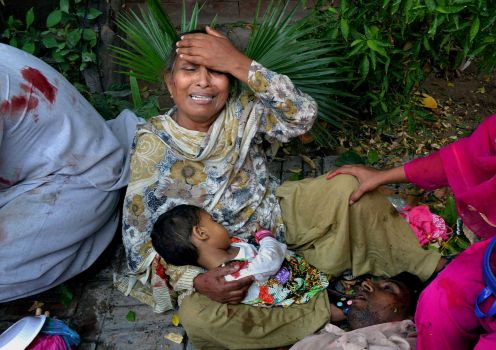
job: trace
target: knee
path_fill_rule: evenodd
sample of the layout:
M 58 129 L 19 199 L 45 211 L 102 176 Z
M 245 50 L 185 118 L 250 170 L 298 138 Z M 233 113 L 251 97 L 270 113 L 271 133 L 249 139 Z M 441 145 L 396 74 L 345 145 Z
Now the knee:
M 338 196 L 342 196 L 347 198 L 357 189 L 359 184 L 357 179 L 353 176 L 345 174 L 341 174 L 329 180 L 326 179 L 326 175 L 317 178 L 322 181 L 326 181 L 323 187 L 328 188 L 334 197 Z
M 189 336 L 191 332 L 198 328 L 198 323 L 201 323 L 199 315 L 198 308 L 191 299 L 191 296 L 186 296 L 182 302 L 178 312 L 181 323 L 185 329 Z

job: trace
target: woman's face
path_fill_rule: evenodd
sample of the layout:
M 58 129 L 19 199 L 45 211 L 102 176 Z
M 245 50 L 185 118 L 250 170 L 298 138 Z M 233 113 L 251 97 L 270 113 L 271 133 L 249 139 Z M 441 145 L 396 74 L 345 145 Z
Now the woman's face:
M 206 125 L 210 126 L 218 116 L 224 107 L 228 98 L 229 86 L 229 80 L 226 74 L 210 70 L 204 66 L 197 66 L 177 56 L 172 72 L 167 72 L 166 79 L 167 86 L 176 104 L 178 113 L 176 121 L 186 121 L 188 125 Z

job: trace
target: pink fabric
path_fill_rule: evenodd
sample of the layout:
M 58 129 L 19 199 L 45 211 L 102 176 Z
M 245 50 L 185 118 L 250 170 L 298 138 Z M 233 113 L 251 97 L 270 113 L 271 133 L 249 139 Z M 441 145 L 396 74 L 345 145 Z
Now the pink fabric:
M 427 205 L 422 205 L 411 208 L 406 208 L 400 212 L 401 216 L 407 221 L 415 234 L 421 246 L 440 241 L 447 241 L 451 232 L 445 222 L 443 218 L 438 215 L 431 213 Z
M 405 173 L 409 181 L 422 188 L 431 189 L 449 184 L 456 198 L 458 211 L 464 223 L 481 238 L 487 238 L 496 235 L 496 228 L 488 224 L 479 213 L 484 214 L 492 224 L 496 224 L 496 207 L 495 203 L 496 193 L 496 115 L 492 115 L 482 122 L 471 136 L 459 140 L 424 158 L 417 159 L 405 164 Z
M 62 336 L 54 335 L 49 335 L 39 334 L 27 348 L 26 350 L 68 350 Z
M 420 297 L 415 318 L 418 333 L 417 344 L 417 349 L 422 350 L 442 349 L 459 350 L 472 349 L 483 350 L 496 349 L 496 318 L 490 318 L 478 319 L 474 313 L 474 303 L 476 296 L 485 286 L 482 273 L 482 263 L 484 252 L 490 241 L 486 240 L 475 244 L 470 247 L 453 260 L 422 293 Z M 482 311 L 487 311 L 495 299 L 490 297 L 482 306 Z M 491 263 L 496 263 L 496 259 L 492 258 Z

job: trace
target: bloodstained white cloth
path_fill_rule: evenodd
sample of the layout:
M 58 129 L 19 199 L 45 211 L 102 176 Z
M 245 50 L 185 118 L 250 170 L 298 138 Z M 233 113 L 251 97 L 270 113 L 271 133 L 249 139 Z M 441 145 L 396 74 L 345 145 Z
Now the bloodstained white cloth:
M 43 291 L 61 283 L 88 268 L 112 240 L 118 226 L 120 189 L 127 184 L 129 176 L 129 150 L 139 119 L 131 111 L 125 111 L 116 119 L 107 123 L 63 76 L 41 60 L 18 49 L 0 43 L 0 302 L 16 299 Z

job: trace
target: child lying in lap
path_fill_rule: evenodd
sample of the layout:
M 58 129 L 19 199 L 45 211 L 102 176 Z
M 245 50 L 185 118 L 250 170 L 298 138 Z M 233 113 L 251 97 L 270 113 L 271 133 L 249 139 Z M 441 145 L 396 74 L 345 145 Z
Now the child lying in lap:
M 286 245 L 276 240 L 269 230 L 259 229 L 254 236 L 259 245 L 258 249 L 253 245 L 236 238 L 231 238 L 225 228 L 213 220 L 211 216 L 201 208 L 189 205 L 179 205 L 160 216 L 154 225 L 151 237 L 153 246 L 160 256 L 167 262 L 178 266 L 187 265 L 193 265 L 202 267 L 208 270 L 232 261 L 241 261 L 243 266 L 237 273 L 225 276 L 225 280 L 233 280 L 252 275 L 256 278 L 242 303 L 260 306 L 288 306 L 294 303 L 299 304 L 307 302 L 311 297 L 328 287 L 328 280 L 326 276 L 308 263 L 301 257 L 288 250 Z

